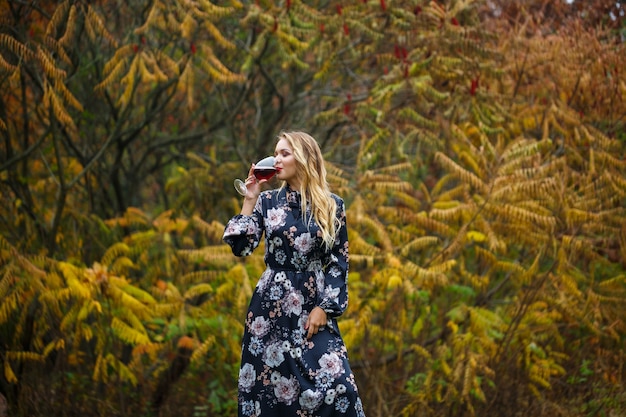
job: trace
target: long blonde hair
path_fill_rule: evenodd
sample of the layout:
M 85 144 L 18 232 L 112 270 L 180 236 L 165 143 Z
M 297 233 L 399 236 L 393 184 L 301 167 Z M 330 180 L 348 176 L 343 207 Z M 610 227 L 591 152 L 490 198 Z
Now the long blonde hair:
M 306 216 L 307 204 L 310 204 L 313 218 L 320 228 L 322 235 L 322 239 L 327 249 L 331 249 L 334 243 L 339 223 L 336 216 L 337 204 L 331 193 L 326 177 L 327 173 L 322 154 L 318 144 L 314 138 L 305 132 L 295 131 L 287 132 L 283 131 L 278 136 L 278 140 L 285 139 L 292 148 L 296 162 L 296 176 L 299 181 L 301 198 L 301 211 L 304 218 Z

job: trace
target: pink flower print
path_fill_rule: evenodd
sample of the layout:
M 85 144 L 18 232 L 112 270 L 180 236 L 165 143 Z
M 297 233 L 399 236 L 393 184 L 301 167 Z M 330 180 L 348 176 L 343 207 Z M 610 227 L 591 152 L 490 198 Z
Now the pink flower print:
M 286 403 L 287 405 L 291 405 L 298 397 L 299 393 L 299 386 L 296 378 L 292 376 L 288 379 L 285 377 L 281 376 L 279 380 L 274 387 L 274 392 L 278 401 Z
M 290 291 L 285 297 L 281 306 L 286 315 L 294 314 L 299 315 L 302 313 L 302 306 L 304 302 L 304 298 L 300 291 Z
M 261 316 L 257 316 L 254 320 L 250 325 L 250 332 L 255 336 L 260 338 L 264 336 L 268 333 L 270 328 L 270 324 L 268 320 Z
M 239 388 L 245 392 L 250 392 L 250 391 L 254 385 L 256 378 L 256 372 L 253 365 L 247 362 L 241 369 L 239 374 L 239 378 L 238 385 L 239 383 Z
M 308 389 L 302 393 L 299 399 L 299 402 L 302 407 L 307 410 L 312 411 L 318 408 L 322 401 L 322 395 L 319 391 Z
M 318 363 L 320 366 L 322 371 L 326 371 L 331 375 L 336 378 L 341 375 L 344 371 L 343 363 L 340 357 L 336 353 L 332 352 L 324 354 L 319 360 Z
M 295 249 L 302 253 L 308 253 L 314 247 L 315 241 L 314 237 L 309 233 L 305 233 L 295 238 L 293 246 L 295 247 Z
M 282 347 L 282 343 L 274 343 L 267 346 L 263 358 L 265 364 L 272 368 L 279 366 L 284 360 L 284 352 Z
M 266 228 L 269 232 L 275 230 L 285 222 L 286 217 L 287 213 L 281 208 L 272 208 L 267 211 Z

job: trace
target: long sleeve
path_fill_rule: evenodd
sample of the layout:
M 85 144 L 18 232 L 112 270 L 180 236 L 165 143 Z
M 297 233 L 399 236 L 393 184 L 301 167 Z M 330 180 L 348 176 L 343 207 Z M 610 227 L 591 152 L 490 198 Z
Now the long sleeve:
M 336 317 L 341 315 L 347 309 L 348 303 L 348 290 L 347 283 L 349 264 L 349 249 L 345 207 L 343 200 L 338 197 L 335 197 L 337 201 L 337 216 L 340 222 L 340 227 L 336 236 L 334 245 L 329 255 L 328 262 L 325 266 L 324 271 L 324 289 L 318 304 L 325 311 L 329 317 Z
M 223 240 L 230 245 L 234 255 L 239 256 L 249 256 L 259 244 L 264 230 L 262 210 L 261 199 L 259 198 L 256 203 L 255 208 L 252 214 L 248 216 L 239 214 L 231 218 L 227 224 L 223 236 Z

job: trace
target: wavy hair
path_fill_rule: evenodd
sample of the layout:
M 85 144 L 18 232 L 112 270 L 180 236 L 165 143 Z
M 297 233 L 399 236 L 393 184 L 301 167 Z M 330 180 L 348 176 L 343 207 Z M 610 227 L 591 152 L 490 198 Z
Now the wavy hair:
M 333 246 L 339 225 L 339 221 L 336 216 L 337 204 L 331 193 L 326 177 L 327 173 L 320 147 L 314 138 L 305 132 L 295 131 L 283 131 L 277 136 L 277 141 L 284 139 L 288 142 L 293 151 L 296 162 L 296 175 L 300 185 L 301 203 L 301 211 L 304 219 L 308 204 L 310 204 L 311 211 L 313 218 L 320 228 L 324 244 L 328 250 Z

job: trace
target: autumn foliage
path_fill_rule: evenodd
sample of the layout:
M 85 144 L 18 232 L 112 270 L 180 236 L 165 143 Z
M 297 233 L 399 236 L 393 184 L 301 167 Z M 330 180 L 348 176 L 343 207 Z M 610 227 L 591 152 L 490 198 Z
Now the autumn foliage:
M 228 416 L 236 414 L 238 362 L 243 319 L 255 282 L 264 268 L 262 252 L 237 260 L 221 241 L 224 224 L 241 206 L 231 182 L 254 161 L 273 151 L 275 135 L 282 129 L 304 128 L 317 138 L 326 156 L 333 189 L 347 201 L 351 258 L 350 307 L 340 322 L 368 416 L 513 415 L 559 416 L 618 415 L 626 412 L 624 353 L 626 290 L 626 52 L 623 4 L 607 1 L 356 1 L 348 2 L 163 0 L 30 2 L 7 0 L 0 5 L 0 398 L 6 399 L 11 415 L 87 416 L 160 415 Z

